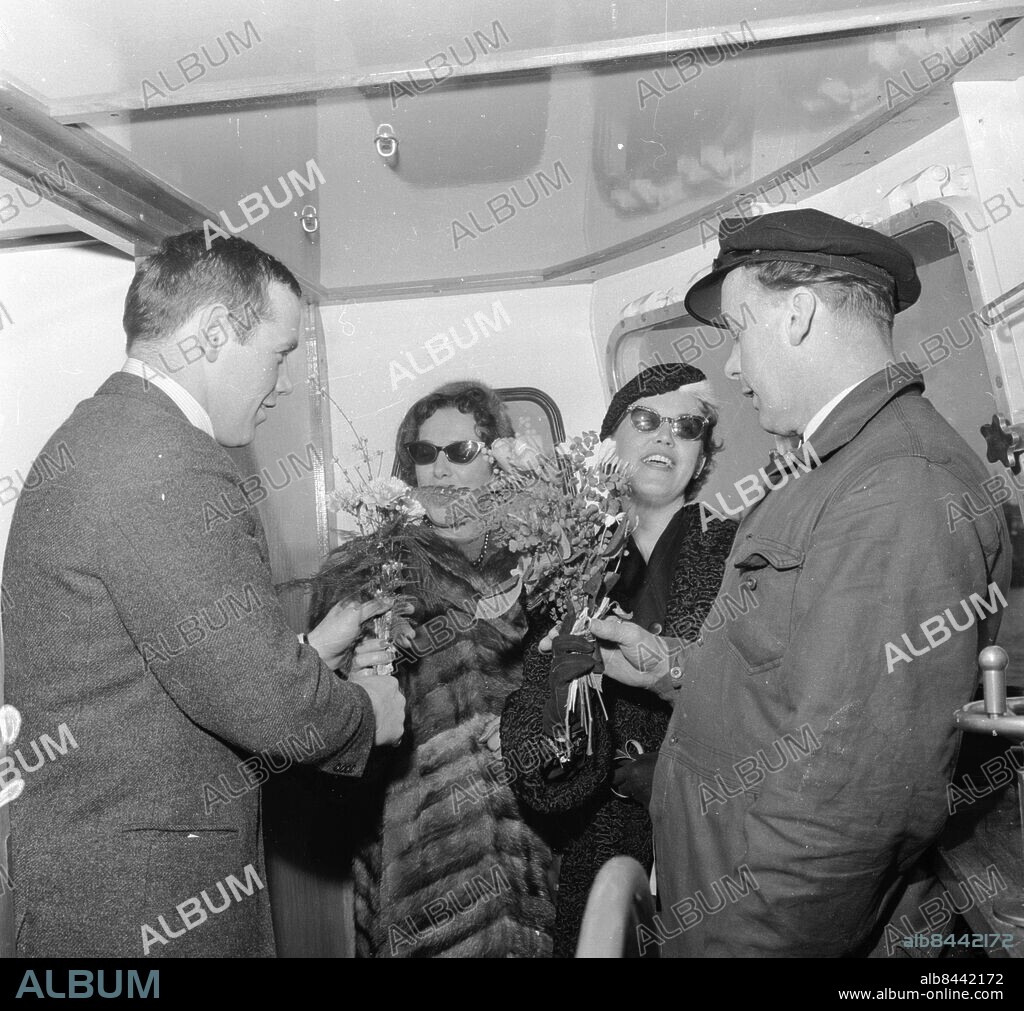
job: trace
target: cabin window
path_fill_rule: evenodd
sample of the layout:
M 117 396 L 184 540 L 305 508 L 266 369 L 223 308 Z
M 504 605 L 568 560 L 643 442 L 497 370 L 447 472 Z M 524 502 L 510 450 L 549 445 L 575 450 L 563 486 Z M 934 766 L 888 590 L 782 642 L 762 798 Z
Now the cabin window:
M 496 391 L 508 408 L 517 435 L 529 439 L 544 452 L 551 454 L 555 445 L 565 440 L 565 430 L 560 410 L 554 400 L 541 390 L 531 387 L 498 388 Z
M 686 314 L 680 301 L 640 318 L 649 320 L 648 324 L 638 329 L 625 329 L 628 320 L 619 325 L 624 329 L 612 338 L 613 354 L 611 376 L 615 391 L 645 369 L 657 365 L 682 362 L 694 364 L 707 371 L 707 352 L 719 351 L 727 346 L 729 336 L 726 331 L 702 325 Z M 727 354 L 721 354 L 723 363 Z

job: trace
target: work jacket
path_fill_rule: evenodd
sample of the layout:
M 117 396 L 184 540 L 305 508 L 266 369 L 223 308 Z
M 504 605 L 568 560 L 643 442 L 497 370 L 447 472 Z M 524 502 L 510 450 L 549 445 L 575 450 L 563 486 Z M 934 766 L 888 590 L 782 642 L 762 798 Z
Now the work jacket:
M 952 716 L 976 691 L 978 650 L 994 641 L 1009 582 L 1011 558 L 1005 521 L 983 463 L 922 394 L 921 378 L 877 373 L 845 397 L 796 456 L 759 476 L 764 493 L 742 518 L 719 596 L 696 643 L 685 649 L 669 677 L 676 703 L 656 769 L 651 805 L 660 909 L 653 935 L 640 938 L 667 956 L 840 956 L 861 953 L 877 936 L 905 875 L 942 828 L 947 816 L 946 790 L 959 742 Z

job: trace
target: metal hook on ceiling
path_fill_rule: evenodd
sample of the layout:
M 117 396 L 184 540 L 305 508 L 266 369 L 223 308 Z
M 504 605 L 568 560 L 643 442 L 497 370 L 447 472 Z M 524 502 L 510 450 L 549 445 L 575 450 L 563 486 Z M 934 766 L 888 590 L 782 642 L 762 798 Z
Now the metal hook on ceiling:
M 393 127 L 389 124 L 383 123 L 378 126 L 374 142 L 378 154 L 388 166 L 393 168 L 397 160 L 398 140 L 394 133 Z
M 318 212 L 316 207 L 310 204 L 308 204 L 302 207 L 299 215 L 301 224 L 304 231 L 310 234 L 315 233 L 319 227 Z

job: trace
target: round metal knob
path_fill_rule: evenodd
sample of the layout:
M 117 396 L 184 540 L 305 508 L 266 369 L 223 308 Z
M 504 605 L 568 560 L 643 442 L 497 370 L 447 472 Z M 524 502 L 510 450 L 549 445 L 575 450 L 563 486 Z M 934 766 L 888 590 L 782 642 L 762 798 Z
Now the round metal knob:
M 955 725 L 961 730 L 1008 738 L 1015 741 L 1024 742 L 1024 697 L 1015 697 L 1008 700 L 1006 693 L 1006 671 L 1009 660 L 1007 652 L 999 646 L 990 646 L 981 651 L 978 659 L 983 685 L 983 700 L 966 704 L 954 714 Z
M 993 645 L 985 648 L 979 653 L 979 665 L 982 669 L 989 668 L 1000 668 L 1004 670 L 1008 666 L 1009 660 L 1007 652 L 1001 647 L 997 645 Z
M 985 714 L 998 717 L 1006 712 L 1006 671 L 1009 661 L 1008 653 L 1001 647 L 993 645 L 985 648 L 979 653 L 979 664 L 983 686 Z

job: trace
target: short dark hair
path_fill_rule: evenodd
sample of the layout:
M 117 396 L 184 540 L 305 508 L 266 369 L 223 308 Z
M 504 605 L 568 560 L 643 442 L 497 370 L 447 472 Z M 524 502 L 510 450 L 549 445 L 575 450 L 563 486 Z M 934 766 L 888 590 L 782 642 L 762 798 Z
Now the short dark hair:
M 220 303 L 228 307 L 240 341 L 248 339 L 254 326 L 272 316 L 269 293 L 270 282 L 279 282 L 301 298 L 301 287 L 292 273 L 281 262 L 252 243 L 236 237 L 217 239 L 207 247 L 205 231 L 197 229 L 169 237 L 138 268 L 126 296 L 123 323 L 129 351 L 136 342 L 158 343 L 181 326 L 202 307 Z
M 841 271 L 813 264 L 783 261 L 768 261 L 746 266 L 754 279 L 769 290 L 782 291 L 805 285 L 818 287 L 823 300 L 832 310 L 867 319 L 889 336 L 892 332 L 894 315 L 893 294 L 880 285 Z
M 498 438 L 514 437 L 515 432 L 505 404 L 492 388 L 481 382 L 466 380 L 447 383 L 420 399 L 409 409 L 399 427 L 396 439 L 396 456 L 398 464 L 398 476 L 409 485 L 416 486 L 416 467 L 405 448 L 405 443 L 417 441 L 421 425 L 440 409 L 452 407 L 465 414 L 471 414 L 474 420 L 477 436 L 489 446 Z

